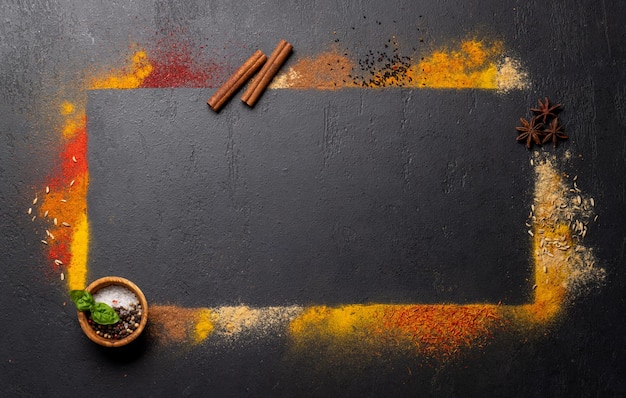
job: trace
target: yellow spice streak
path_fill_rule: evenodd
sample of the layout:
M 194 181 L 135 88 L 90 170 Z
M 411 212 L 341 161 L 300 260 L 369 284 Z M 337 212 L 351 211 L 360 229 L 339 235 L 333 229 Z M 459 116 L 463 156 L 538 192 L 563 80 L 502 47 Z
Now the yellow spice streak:
M 68 115 L 63 125 L 62 129 L 62 133 L 65 139 L 69 139 L 75 136 L 75 135 L 80 129 L 84 127 L 85 123 L 85 116 L 84 112 L 82 112 L 72 115 Z
M 138 50 L 130 58 L 129 65 L 121 70 L 113 71 L 102 77 L 92 79 L 89 84 L 89 88 L 93 90 L 98 89 L 132 89 L 140 87 L 143 81 L 149 76 L 153 69 L 153 67 L 148 58 L 147 53 L 143 50 Z
M 379 304 L 374 304 L 370 305 L 347 305 L 334 308 L 323 306 L 315 306 L 307 308 L 304 312 L 290 323 L 289 329 L 290 333 L 296 344 L 305 343 L 321 339 L 346 340 L 361 339 L 360 342 L 364 344 L 367 331 L 374 327 L 376 320 L 386 306 Z
M 70 187 L 65 187 L 61 189 L 55 188 L 43 197 L 42 203 L 39 213 L 42 218 L 47 214 L 45 218 L 49 224 L 47 228 L 52 236 L 47 236 L 48 247 L 52 250 L 61 247 L 67 243 L 70 255 L 69 263 L 65 262 L 67 282 L 69 289 L 83 289 L 86 285 L 88 244 L 89 244 L 89 232 L 86 205 L 86 198 L 88 182 L 88 177 L 85 173 L 76 176 L 75 183 Z M 61 253 L 64 249 L 57 249 Z M 56 218 L 56 225 L 53 223 Z
M 535 220 L 533 224 L 533 251 L 535 266 L 535 280 L 534 284 L 535 298 L 534 303 L 525 308 L 535 322 L 544 323 L 553 319 L 562 311 L 566 294 L 566 285 L 569 275 L 570 268 L 567 263 L 575 244 L 572 240 L 571 232 L 568 225 L 559 220 L 558 211 L 555 207 L 555 193 L 565 196 L 562 180 L 558 173 L 546 163 L 537 167 L 537 180 L 535 189 L 534 212 Z M 559 247 L 545 243 L 554 241 L 559 243 Z
M 87 260 L 89 241 L 89 226 L 86 212 L 82 212 L 77 219 L 72 236 L 71 245 L 71 261 L 67 270 L 67 278 L 68 288 L 71 290 L 75 290 L 84 289 L 86 285 L 87 271 Z
M 203 341 L 213 332 L 215 328 L 212 319 L 212 312 L 208 309 L 202 308 L 197 310 L 194 329 L 193 338 L 195 345 Z
M 56 239 L 48 238 L 50 245 L 56 245 L 65 240 L 69 240 L 71 259 L 67 269 L 67 281 L 69 289 L 82 289 L 86 286 L 89 237 L 89 230 L 86 207 L 86 197 L 88 185 L 88 174 L 76 176 L 74 185 L 46 195 L 45 201 L 41 209 L 42 214 L 47 211 L 47 216 L 50 220 L 57 219 L 57 225 L 49 227 Z M 91 79 L 88 84 L 88 89 L 130 89 L 139 87 L 145 78 L 151 73 L 153 68 L 148 59 L 145 51 L 137 51 L 130 57 L 128 66 L 120 70 L 111 72 L 104 76 Z M 61 129 L 64 138 L 68 139 L 72 138 L 84 127 L 85 121 L 84 105 L 77 106 L 75 102 L 63 101 L 60 106 L 60 113 L 66 117 Z M 208 334 L 205 324 L 196 331 L 200 337 L 204 333 Z M 62 226 L 63 222 L 69 223 L 70 227 Z M 77 153 L 77 157 L 87 155 Z
M 497 42 L 489 47 L 485 46 L 481 41 L 471 40 L 463 42 L 458 50 L 447 50 L 434 52 L 416 65 L 411 66 L 407 72 L 407 84 L 410 86 L 428 88 L 449 88 L 460 89 L 465 88 L 498 89 L 498 70 L 496 64 L 497 60 L 502 54 L 502 43 Z
M 572 238 L 572 233 L 567 221 L 562 220 L 563 215 L 559 213 L 559 203 L 567 199 L 567 193 L 560 176 L 548 161 L 547 162 L 536 167 L 536 176 L 532 236 L 532 244 L 534 267 L 533 303 L 511 308 L 515 317 L 523 321 L 519 326 L 543 325 L 557 318 L 563 311 L 567 298 L 569 282 L 573 271 L 571 259 L 577 244 Z
M 62 232 L 58 231 L 67 231 L 71 232 L 76 229 L 65 227 L 61 224 L 65 222 L 73 226 L 79 218 L 86 214 L 86 199 L 88 184 L 88 174 L 81 173 L 76 175 L 73 186 L 64 187 L 57 190 L 52 189 L 44 198 L 40 210 L 40 214 L 48 212 L 47 219 L 51 221 L 56 218 L 57 220 L 57 226 L 51 225 L 50 230 L 54 229 L 61 236 Z
M 550 320 L 559 315 L 563 308 L 566 294 L 566 285 L 568 278 L 567 258 L 570 256 L 574 246 L 568 225 L 559 224 L 551 231 L 546 231 L 543 235 L 535 234 L 534 242 L 535 252 L 535 291 L 535 299 L 533 304 L 527 306 L 527 310 L 532 316 L 534 321 L 542 323 Z M 545 254 L 540 246 L 541 239 L 561 240 L 563 236 L 566 239 L 562 241 L 565 248 L 569 246 L 569 249 L 565 250 L 558 249 L 551 246 L 547 248 Z M 549 271 L 544 273 L 544 268 Z
M 69 115 L 75 112 L 75 106 L 74 104 L 67 101 L 64 101 L 61 105 L 60 113 L 63 115 Z
M 347 305 L 334 308 L 323 306 L 316 306 L 305 308 L 303 312 L 289 323 L 288 332 L 290 347 L 290 354 L 300 358 L 306 357 L 311 355 L 315 358 L 323 358 L 325 363 L 331 363 L 337 360 L 348 361 L 357 360 L 360 364 L 363 359 L 375 357 L 380 350 L 386 348 L 379 334 L 374 332 L 378 326 L 376 321 L 379 317 L 375 314 L 384 307 L 384 305 Z

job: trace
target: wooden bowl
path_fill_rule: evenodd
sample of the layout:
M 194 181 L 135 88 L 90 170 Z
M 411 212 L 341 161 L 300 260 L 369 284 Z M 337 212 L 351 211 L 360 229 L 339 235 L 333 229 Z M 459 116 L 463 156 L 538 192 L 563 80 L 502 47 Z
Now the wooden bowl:
M 124 287 L 134 293 L 139 300 L 142 310 L 142 314 L 139 327 L 132 333 L 124 338 L 118 340 L 108 339 L 98 335 L 88 322 L 88 316 L 82 311 L 77 312 L 79 323 L 83 331 L 89 339 L 98 344 L 107 347 L 118 347 L 126 345 L 133 341 L 139 336 L 146 326 L 148 318 L 148 303 L 142 291 L 132 282 L 124 278 L 120 277 L 109 276 L 97 280 L 91 283 L 85 290 L 92 294 L 103 288 L 113 285 L 118 285 Z

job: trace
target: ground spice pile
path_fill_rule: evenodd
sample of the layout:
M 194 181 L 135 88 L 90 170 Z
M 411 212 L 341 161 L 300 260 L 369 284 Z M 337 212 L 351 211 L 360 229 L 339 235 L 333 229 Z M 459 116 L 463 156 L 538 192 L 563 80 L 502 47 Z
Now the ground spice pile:
M 459 48 L 445 49 L 434 52 L 409 69 L 408 74 L 417 86 L 435 88 L 469 88 L 498 89 L 496 60 L 501 56 L 503 49 L 502 43 L 498 42 L 489 45 L 477 40 L 469 40 L 461 43 Z
M 211 320 L 211 312 L 205 308 L 183 308 L 172 305 L 154 305 L 150 307 L 150 321 L 148 330 L 152 338 L 158 343 L 162 345 L 173 344 L 196 344 L 206 339 L 213 331 L 213 324 Z
M 349 58 L 347 53 L 342 54 L 336 49 L 322 53 L 314 57 L 303 58 L 299 60 L 284 73 L 277 75 L 269 88 L 315 89 L 326 90 L 332 90 L 352 85 L 349 83 L 349 75 L 354 66 L 353 61 Z
M 533 259 L 535 264 L 533 287 L 534 299 L 533 303 L 520 307 L 516 315 L 521 316 L 530 324 L 536 323 L 543 324 L 553 320 L 560 315 L 569 303 L 602 284 L 607 276 L 605 270 L 597 266 L 593 249 L 582 244 L 591 224 L 597 221 L 594 198 L 584 194 L 578 185 L 577 176 L 567 179 L 556 167 L 558 161 L 556 156 L 535 152 L 531 162 L 535 169 L 535 195 L 527 223 L 528 233 L 531 240 Z M 571 157 L 568 152 L 564 158 Z
M 192 39 L 185 36 L 185 32 L 179 32 L 160 34 L 155 44 L 149 53 L 150 64 L 152 68 L 151 72 L 141 81 L 141 88 L 192 87 L 202 88 L 211 87 L 218 87 L 223 78 L 234 72 L 221 63 L 206 59 L 206 50 L 201 46 L 196 45 Z
M 411 351 L 424 357 L 430 357 L 443 360 L 459 355 L 463 349 L 474 348 L 483 348 L 496 332 L 504 323 L 499 306 L 478 304 L 476 305 L 431 305 L 389 306 L 385 308 L 382 315 L 381 330 L 383 338 L 394 344 L 405 344 Z
M 503 57 L 501 62 L 499 62 L 497 69 L 497 83 L 499 92 L 505 94 L 513 90 L 522 90 L 530 87 L 529 77 L 527 72 L 523 69 L 520 61 L 509 57 Z
M 298 316 L 303 310 L 300 306 L 267 307 L 253 308 L 246 306 L 225 306 L 212 309 L 213 316 L 212 319 L 215 325 L 215 334 L 216 342 L 221 343 L 249 342 L 272 336 L 279 336 L 285 333 L 290 322 Z

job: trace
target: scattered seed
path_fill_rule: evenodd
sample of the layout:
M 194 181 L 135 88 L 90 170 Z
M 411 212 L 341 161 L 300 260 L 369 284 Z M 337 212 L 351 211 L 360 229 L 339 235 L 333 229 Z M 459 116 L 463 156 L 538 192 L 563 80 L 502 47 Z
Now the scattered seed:
M 543 269 L 544 273 L 547 273 L 548 269 L 547 271 L 547 266 L 543 266 Z
M 531 157 L 530 161 L 530 165 L 533 166 L 534 166 L 534 161 Z
M 70 227 L 70 224 L 66 222 L 62 222 L 62 225 L 66 227 Z
M 37 203 L 38 199 L 38 197 L 36 197 L 34 198 L 32 204 L 33 202 L 33 205 Z
M 41 244 L 42 243 L 46 245 L 48 245 L 48 242 L 45 240 L 41 240 Z
M 56 259 L 55 258 L 54 263 L 59 266 L 64 264 L 63 263 L 61 260 Z
M 54 221 L 54 225 L 58 225 L 58 221 L 57 218 L 54 218 L 53 223 Z
M 598 218 L 598 214 L 597 216 L 596 214 L 593 220 L 595 222 L 596 222 Z
M 74 185 L 75 181 L 76 180 L 72 180 L 69 185 L 70 185 L 70 187 Z
M 44 214 L 44 218 L 48 216 L 49 212 L 47 209 Z
M 51 232 L 49 235 L 52 240 L 56 239 L 55 238 L 53 234 Z
M 537 284 L 534 284 L 532 288 L 534 290 L 538 287 Z
M 62 199 L 60 200 L 62 203 L 66 203 L 68 201 L 66 199 Z
M 77 160 L 75 156 L 72 156 L 72 160 L 75 164 L 77 161 Z
M 46 194 L 48 194 L 50 191 L 49 185 L 48 187 L 47 185 L 45 190 Z
M 534 233 L 530 230 L 527 231 L 529 235 L 534 237 Z
M 32 214 L 32 208 L 30 208 L 29 207 L 28 212 L 29 215 Z
M 51 234 L 49 231 L 49 230 L 46 229 L 45 231 L 47 236 L 49 236 L 50 238 Z
M 593 197 L 591 197 L 590 196 L 589 201 L 592 207 L 595 207 L 595 201 Z
M 63 272 L 62 271 L 60 275 L 60 279 L 62 282 L 65 278 L 65 276 Z
M 35 221 L 35 220 L 37 216 L 36 215 L 32 217 L 31 221 Z
M 573 181 L 576 181 L 578 177 L 577 175 L 573 177 Z

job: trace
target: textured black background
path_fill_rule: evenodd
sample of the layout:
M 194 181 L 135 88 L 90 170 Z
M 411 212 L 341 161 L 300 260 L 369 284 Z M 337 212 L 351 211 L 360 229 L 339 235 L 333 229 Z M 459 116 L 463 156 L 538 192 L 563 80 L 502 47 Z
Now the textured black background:
M 131 4 L 93 1 L 9 1 L 0 3 L 0 222 L 2 337 L 0 344 L 0 392 L 4 396 L 134 395 L 139 396 L 401 396 L 623 396 L 626 392 L 624 373 L 624 251 L 626 246 L 625 209 L 626 94 L 623 13 L 621 4 L 595 1 L 511 2 L 379 2 L 367 1 L 345 4 L 327 1 L 299 3 L 138 1 Z M 48 267 L 35 230 L 24 212 L 58 156 L 59 142 L 51 124 L 57 111 L 48 105 L 62 87 L 69 99 L 83 89 L 76 84 L 88 66 L 122 65 L 130 42 L 149 43 L 180 30 L 206 47 L 206 59 L 217 58 L 237 66 L 257 46 L 267 52 L 283 37 L 294 44 L 297 56 L 313 55 L 336 44 L 359 57 L 371 49 L 378 50 L 395 34 L 410 56 L 412 46 L 420 53 L 473 35 L 503 39 L 510 54 L 522 60 L 534 83 L 531 90 L 500 98 L 489 93 L 392 91 L 400 98 L 427 99 L 434 115 L 457 114 L 472 95 L 481 100 L 479 107 L 495 104 L 488 115 L 458 118 L 464 124 L 444 133 L 461 132 L 462 141 L 446 140 L 444 147 L 456 164 L 477 169 L 498 159 L 484 160 L 486 155 L 502 156 L 511 140 L 512 157 L 500 160 L 510 167 L 520 157 L 512 187 L 485 185 L 485 189 L 510 189 L 511 204 L 528 209 L 532 185 L 526 149 L 512 142 L 517 121 L 542 96 L 564 103 L 562 118 L 571 139 L 558 150 L 570 149 L 575 157 L 570 172 L 579 175 L 579 186 L 596 198 L 599 220 L 586 242 L 596 248 L 599 264 L 608 270 L 608 283 L 601 291 L 579 301 L 543 339 L 500 341 L 462 360 L 439 366 L 414 366 L 415 359 L 386 359 L 345 369 L 330 363 L 284 362 L 282 342 L 275 341 L 235 348 L 157 349 L 144 340 L 129 351 L 103 351 L 82 337 L 71 307 L 63 307 L 67 288 L 45 272 Z M 347 94 L 275 92 L 238 120 L 262 120 L 265 125 L 279 124 L 280 109 L 289 96 L 328 104 Z M 405 301 L 408 289 L 389 280 L 385 289 L 367 289 L 316 297 L 317 288 L 304 295 L 311 302 L 364 301 L 379 293 L 380 300 Z M 513 274 L 502 290 L 464 290 L 442 298 L 466 300 L 485 293 L 490 300 L 509 294 L 512 301 L 523 299 L 527 286 Z M 203 305 L 213 296 L 218 303 L 240 299 L 208 288 L 201 298 L 185 297 L 184 303 Z M 156 272 L 137 272 L 143 286 L 155 286 L 164 279 Z M 470 204 L 453 210 L 463 214 L 462 222 L 478 223 Z M 528 266 L 526 255 L 518 246 L 509 263 Z M 149 99 L 176 98 L 178 91 L 140 94 Z M 469 257 L 464 266 L 474 267 L 470 247 L 454 246 Z M 155 291 L 154 298 L 172 300 L 168 288 Z M 514 218 L 505 231 L 523 235 Z M 245 110 L 231 103 L 223 118 Z M 439 188 L 446 183 L 438 178 L 424 183 Z M 396 115 L 376 123 L 398 125 Z M 253 296 L 250 302 L 269 303 L 268 297 Z M 103 95 L 119 95 L 95 93 L 89 99 L 104 101 Z M 377 96 L 394 96 L 387 92 L 371 96 L 373 107 Z M 463 245 L 475 245 L 471 232 Z M 424 301 L 435 301 L 440 297 L 424 294 Z M 457 144 L 476 149 L 461 153 Z M 425 118 L 415 103 L 415 118 Z M 207 96 L 198 94 L 198 108 Z M 486 176 L 475 173 L 476 183 Z M 297 300 L 287 295 L 278 301 Z M 121 96 L 128 101 L 133 92 Z M 363 277 L 364 286 L 373 282 Z
M 492 133 L 506 130 L 508 124 L 495 114 L 516 112 L 513 97 L 475 91 L 345 90 L 334 92 L 281 90 L 264 98 L 265 114 L 236 103 L 217 115 L 207 111 L 203 100 L 212 90 L 169 90 L 99 91 L 90 93 L 88 111 L 90 182 L 88 206 L 91 231 L 90 267 L 100 276 L 116 272 L 120 267 L 155 296 L 189 306 L 198 305 L 198 296 L 205 297 L 205 305 L 246 303 L 251 305 L 326 304 L 377 302 L 527 303 L 529 284 L 528 238 L 524 226 L 529 208 L 518 203 L 528 201 L 530 167 L 527 153 L 511 143 L 510 135 Z

